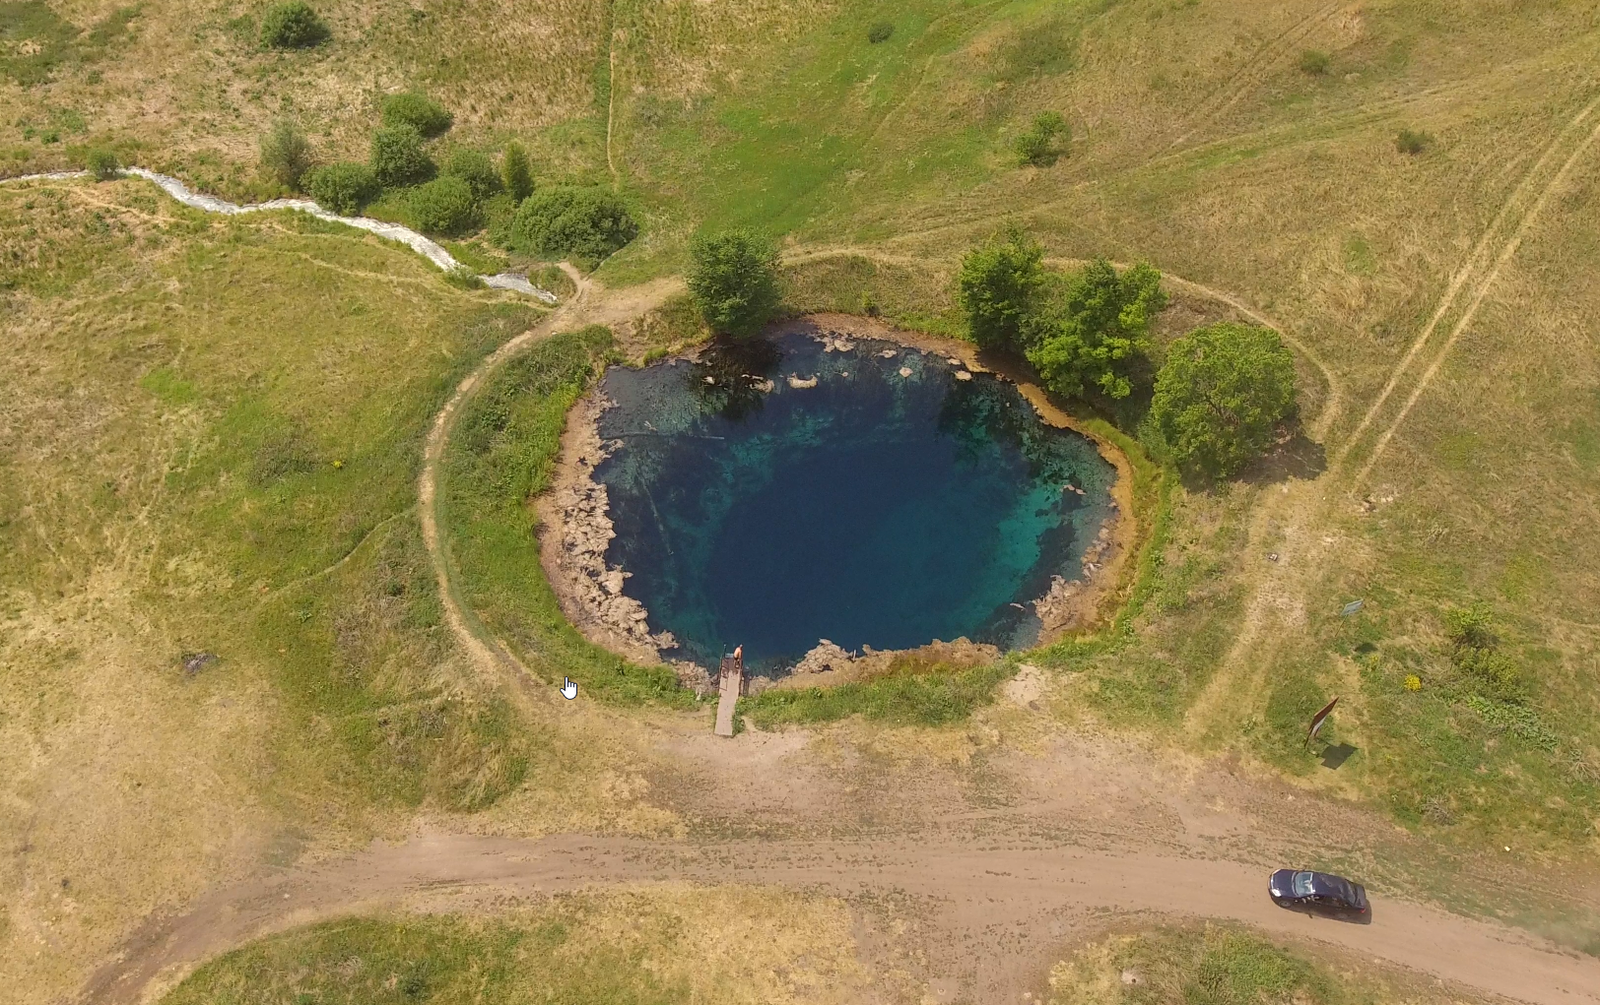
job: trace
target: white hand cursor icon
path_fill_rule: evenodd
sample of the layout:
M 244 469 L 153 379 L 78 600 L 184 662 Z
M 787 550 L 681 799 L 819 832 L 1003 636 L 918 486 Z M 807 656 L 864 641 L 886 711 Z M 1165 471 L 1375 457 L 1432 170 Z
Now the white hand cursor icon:
M 560 690 L 561 695 L 568 700 L 574 700 L 577 694 L 577 685 L 564 676 L 564 682 L 563 686 Z

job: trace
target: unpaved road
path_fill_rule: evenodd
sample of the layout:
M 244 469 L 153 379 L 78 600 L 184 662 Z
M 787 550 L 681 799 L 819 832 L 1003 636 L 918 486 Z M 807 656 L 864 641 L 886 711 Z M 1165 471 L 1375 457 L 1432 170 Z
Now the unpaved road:
M 603 884 L 666 881 L 770 883 L 846 896 L 893 891 L 922 901 L 956 971 L 942 975 L 975 1002 L 1018 1001 L 1016 959 L 1043 957 L 1074 919 L 1095 908 L 1233 919 L 1277 933 L 1320 941 L 1509 998 L 1544 1005 L 1600 1002 L 1600 960 L 1561 952 L 1520 932 L 1405 902 L 1378 901 L 1371 925 L 1350 924 L 1278 910 L 1265 898 L 1263 872 L 1233 862 L 1135 854 L 1125 856 L 1043 845 L 997 846 L 994 840 L 738 841 L 697 844 L 565 835 L 537 841 L 435 834 L 394 846 L 377 845 L 352 858 L 216 891 L 177 919 L 148 923 L 129 944 L 129 962 L 109 965 L 93 978 L 86 998 L 97 1005 L 137 1002 L 145 985 L 165 969 L 182 967 L 265 932 L 363 908 L 448 906 L 450 897 L 480 893 L 528 896 Z

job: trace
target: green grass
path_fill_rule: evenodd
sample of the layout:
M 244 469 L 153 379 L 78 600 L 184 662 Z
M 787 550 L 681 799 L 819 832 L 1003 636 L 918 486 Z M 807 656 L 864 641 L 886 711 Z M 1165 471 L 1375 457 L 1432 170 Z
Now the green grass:
M 826 688 L 772 689 L 739 701 L 738 715 L 747 716 L 760 728 L 770 729 L 788 725 L 837 721 L 855 715 L 893 725 L 940 726 L 965 719 L 981 706 L 992 703 L 996 687 L 1014 673 L 1015 667 L 1003 662 L 972 668 L 958 668 L 940 664 L 891 669 L 887 674 L 861 682 L 853 682 Z
M 546 339 L 509 362 L 471 399 L 452 433 L 442 473 L 441 500 L 442 521 L 462 597 L 487 630 L 511 646 L 525 664 L 548 680 L 571 677 L 593 696 L 621 704 L 658 703 L 685 707 L 694 701 L 693 694 L 680 688 L 672 669 L 636 666 L 585 640 L 563 615 L 541 566 L 532 499 L 548 487 L 568 410 L 609 359 L 614 337 L 608 328 L 592 326 Z
M 585 945 L 574 938 L 573 920 L 557 910 L 521 923 L 477 922 L 450 917 L 393 920 L 351 919 L 331 922 L 262 941 L 207 963 L 162 999 L 163 1005 L 236 1005 L 269 1001 L 308 1005 L 407 1005 L 411 1003 L 560 1002 L 564 1005 L 668 1005 L 691 1000 L 684 984 L 662 982 L 633 954 L 608 946 Z
M 1 275 L 30 364 L 13 365 L 13 430 L 0 497 L 1 587 L 38 605 L 76 594 L 115 568 L 113 591 L 131 598 L 151 626 L 149 658 L 167 674 L 181 651 L 220 653 L 213 686 L 271 683 L 274 714 L 285 716 L 277 754 L 294 775 L 326 778 L 377 802 L 481 808 L 520 783 L 530 748 L 497 698 L 452 689 L 437 669 L 453 657 L 412 510 L 422 437 L 434 412 L 466 368 L 538 316 L 518 303 L 458 294 L 416 256 L 295 214 L 238 221 L 209 219 L 175 207 L 139 181 L 92 189 L 109 207 L 83 200 L 79 187 L 0 191 L 16 256 Z
M 1243 929 L 1209 925 L 1204 928 L 1161 928 L 1114 936 L 1090 946 L 1052 968 L 1048 1005 L 1278 1005 L 1369 1005 L 1398 1001 L 1432 1005 L 1459 1000 L 1416 979 L 1347 961 L 1326 962 Z M 1138 981 L 1126 982 L 1122 975 L 1131 973 Z

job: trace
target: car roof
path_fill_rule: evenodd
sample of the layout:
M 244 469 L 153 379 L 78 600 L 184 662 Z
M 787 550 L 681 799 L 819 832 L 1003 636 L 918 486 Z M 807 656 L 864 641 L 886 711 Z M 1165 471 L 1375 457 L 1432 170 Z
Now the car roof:
M 1318 895 L 1335 896 L 1354 902 L 1356 898 L 1356 889 L 1354 884 L 1344 878 L 1329 874 L 1317 872 L 1311 872 L 1313 892 Z

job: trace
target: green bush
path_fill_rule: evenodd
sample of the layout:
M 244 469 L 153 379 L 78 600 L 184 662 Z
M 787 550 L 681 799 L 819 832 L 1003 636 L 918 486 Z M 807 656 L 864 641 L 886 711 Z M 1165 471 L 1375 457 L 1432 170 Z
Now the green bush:
M 332 33 L 310 5 L 300 0 L 290 0 L 271 6 L 263 17 L 260 37 L 262 44 L 270 48 L 289 49 L 314 47 L 329 39 Z
M 514 141 L 506 146 L 502 167 L 502 176 L 506 189 L 519 204 L 533 193 L 534 187 L 528 156 L 520 144 Z
M 476 228 L 479 219 L 479 207 L 471 188 L 465 180 L 455 176 L 447 175 L 425 183 L 413 190 L 409 199 L 409 214 L 415 227 L 427 235 L 454 236 Z
M 1407 129 L 1401 129 L 1396 136 L 1396 148 L 1401 153 L 1414 156 L 1422 153 L 1433 144 L 1433 138 L 1429 133 Z
M 488 156 L 478 151 L 467 149 L 457 149 L 451 155 L 444 169 L 444 175 L 462 180 L 470 188 L 474 199 L 481 201 L 489 198 L 501 190 L 502 182 L 499 173 Z
M 423 137 L 419 130 L 409 124 L 384 126 L 374 133 L 371 146 L 371 166 L 378 183 L 385 187 L 397 186 L 428 180 L 437 170 L 423 147 Z
M 1447 611 L 1444 617 L 1447 635 L 1455 647 L 1490 648 L 1496 645 L 1498 641 L 1493 630 L 1491 611 L 1483 603 L 1476 603 L 1466 608 Z
M 289 189 L 298 189 L 305 174 L 310 167 L 311 153 L 310 144 L 290 120 L 283 119 L 276 122 L 271 130 L 260 140 L 260 164 L 262 172 Z
M 304 176 L 306 189 L 315 201 L 324 209 L 343 216 L 357 215 L 365 205 L 381 194 L 381 188 L 371 167 L 360 163 L 342 162 L 310 169 Z
M 1043 251 L 1039 244 L 1015 226 L 965 254 L 957 280 L 956 300 L 966 319 L 969 338 L 983 349 L 1018 346 L 1023 323 L 1033 308 L 1033 301 L 1044 282 Z
M 1331 58 L 1329 54 L 1319 50 L 1307 49 L 1302 52 L 1299 58 L 1298 65 L 1301 72 L 1313 76 L 1326 75 L 1331 69 Z
M 878 44 L 887 41 L 892 35 L 895 27 L 889 22 L 878 22 L 871 26 L 867 35 L 869 43 Z
M 98 147 L 90 150 L 87 154 L 85 161 L 86 170 L 98 181 L 104 181 L 114 179 L 120 174 L 121 168 L 120 162 L 113 152 L 107 149 Z
M 1099 257 L 1063 281 L 1056 279 L 1022 324 L 1021 341 L 1026 347 L 1026 356 L 1052 391 L 1068 397 L 1082 397 L 1091 386 L 1112 399 L 1128 398 L 1149 350 L 1148 329 L 1151 318 L 1167 304 L 1159 271 L 1142 262 L 1120 273 L 1107 261 Z
M 698 236 L 690 243 L 691 263 L 687 281 L 688 289 L 696 308 L 714 332 L 745 337 L 753 335 L 777 314 L 780 298 L 776 275 L 778 256 L 772 241 L 764 235 L 747 230 L 734 230 L 714 236 Z
M 1275 331 L 1228 321 L 1200 328 L 1172 342 L 1157 378 L 1150 414 L 1180 468 L 1212 478 L 1229 477 L 1271 446 L 1277 427 L 1296 407 L 1294 359 Z
M 525 253 L 549 257 L 570 256 L 592 260 L 603 259 L 631 241 L 638 234 L 638 228 L 619 197 L 604 188 L 561 186 L 542 190 L 531 195 L 519 206 L 511 228 L 512 246 Z
M 1028 131 L 1020 135 L 1015 142 L 1015 149 L 1020 164 L 1038 167 L 1052 166 L 1066 151 L 1069 129 L 1065 119 L 1057 112 L 1048 111 L 1037 114 Z
M 409 126 L 425 137 L 437 136 L 448 130 L 453 122 L 453 116 L 434 101 L 419 92 L 405 92 L 386 96 L 381 103 L 381 120 L 385 127 Z

